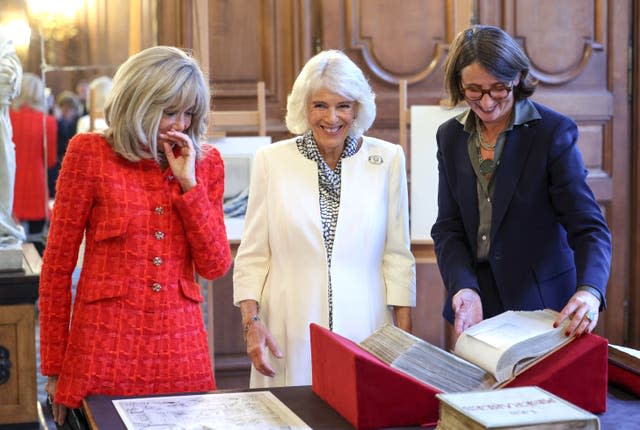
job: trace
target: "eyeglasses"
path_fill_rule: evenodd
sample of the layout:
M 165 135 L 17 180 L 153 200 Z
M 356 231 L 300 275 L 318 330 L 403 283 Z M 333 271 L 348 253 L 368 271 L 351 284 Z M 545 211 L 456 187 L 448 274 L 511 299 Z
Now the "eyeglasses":
M 508 85 L 500 83 L 491 86 L 488 90 L 482 89 L 481 87 L 474 85 L 467 87 L 461 86 L 461 90 L 465 99 L 469 101 L 477 101 L 481 100 L 484 95 L 488 94 L 492 99 L 497 101 L 502 100 L 508 97 L 513 88 L 513 85 Z

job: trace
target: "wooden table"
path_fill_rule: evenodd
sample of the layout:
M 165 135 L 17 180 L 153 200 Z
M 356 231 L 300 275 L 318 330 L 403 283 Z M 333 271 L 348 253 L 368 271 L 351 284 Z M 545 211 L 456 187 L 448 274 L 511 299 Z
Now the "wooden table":
M 324 430 L 354 429 L 351 425 L 321 399 L 313 393 L 310 386 L 301 386 L 297 387 L 284 387 L 268 389 L 313 429 Z M 599 416 L 602 430 L 613 429 L 637 429 L 640 422 L 640 399 L 610 386 L 608 397 L 608 409 L 606 413 Z M 87 413 L 90 424 L 92 430 L 126 430 L 111 400 L 123 397 L 97 396 L 89 396 L 84 402 L 84 408 Z M 434 427 L 420 427 L 403 427 L 402 430 L 425 430 Z
M 327 404 L 314 394 L 309 386 L 289 387 L 273 388 L 269 390 L 306 423 L 314 429 L 350 429 L 354 428 Z M 127 430 L 113 405 L 112 400 L 123 397 L 98 396 L 90 396 L 84 400 L 83 406 L 92 430 Z M 230 392 L 222 390 L 218 392 Z

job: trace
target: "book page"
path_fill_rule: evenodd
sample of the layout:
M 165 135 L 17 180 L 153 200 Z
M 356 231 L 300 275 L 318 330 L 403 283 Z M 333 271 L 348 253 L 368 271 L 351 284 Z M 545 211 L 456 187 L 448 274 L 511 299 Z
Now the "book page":
M 640 351 L 635 349 L 618 345 L 608 344 L 608 361 L 626 370 L 634 373 L 640 375 Z
M 610 344 L 609 343 L 609 347 L 613 348 L 630 355 L 640 360 L 640 350 L 638 350 L 628 347 L 618 345 Z
M 167 396 L 113 400 L 114 405 L 128 430 L 159 429 L 174 429 L 191 430 L 214 429 L 237 430 L 304 430 L 311 429 L 283 403 L 269 391 L 254 391 L 256 392 L 219 393 L 196 395 Z
M 359 344 L 361 348 L 398 370 L 444 392 L 454 392 L 489 389 L 496 383 L 495 379 L 483 369 L 406 332 L 388 323 Z
M 508 311 L 491 318 L 484 320 L 464 331 L 458 339 L 454 349 L 455 354 L 477 365 L 493 374 L 500 383 L 512 377 L 515 365 L 537 357 L 571 339 L 562 336 L 564 325 L 554 329 L 553 324 L 558 312 L 550 310 L 538 310 L 536 311 Z M 507 360 L 500 360 L 506 356 Z

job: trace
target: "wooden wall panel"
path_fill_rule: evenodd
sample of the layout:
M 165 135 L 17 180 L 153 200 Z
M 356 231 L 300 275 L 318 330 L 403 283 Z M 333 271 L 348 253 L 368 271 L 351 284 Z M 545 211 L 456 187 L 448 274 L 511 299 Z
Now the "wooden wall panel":
M 264 0 L 257 2 L 253 0 L 209 0 L 209 15 L 210 79 L 214 96 L 214 108 L 223 110 L 242 109 L 255 109 L 256 88 L 255 83 L 260 80 L 265 82 L 267 107 L 267 133 L 275 141 L 289 136 L 283 121 L 287 95 L 297 72 L 296 66 L 306 61 L 300 57 L 300 52 L 309 52 L 309 22 L 311 10 L 309 1 L 279 0 Z
M 213 1 L 210 11 L 210 38 L 211 78 L 220 88 L 219 92 L 238 90 L 244 82 L 248 87 L 255 87 L 255 81 L 262 79 L 262 68 L 266 62 L 272 61 L 273 56 L 270 48 L 273 46 L 273 33 L 263 34 L 263 28 L 268 21 L 264 18 L 263 13 L 270 15 L 273 11 L 273 2 L 261 2 L 263 7 L 255 7 L 255 2 L 251 1 Z
M 0 305 L 0 345 L 4 348 L 10 362 L 8 377 L 5 383 L 0 384 L 0 424 L 11 424 L 24 423 L 21 428 L 33 428 L 25 423 L 33 423 L 38 421 L 37 400 L 36 370 L 35 325 L 35 312 L 33 304 Z M 15 285 L 19 287 L 23 285 Z
M 400 78 L 409 78 L 410 82 L 424 79 L 429 74 L 442 57 L 442 52 L 437 50 L 444 38 L 446 25 L 445 9 L 442 2 L 426 2 L 419 0 L 404 0 L 402 7 L 384 0 L 372 0 L 368 1 L 352 0 L 347 3 L 347 28 L 350 38 L 349 49 L 360 50 L 369 73 L 387 83 L 396 84 Z M 402 25 L 379 25 L 383 16 L 387 22 L 402 23 Z M 429 17 L 428 25 L 425 25 L 425 17 Z
M 609 309 L 604 316 L 601 331 L 613 343 L 640 344 L 640 336 L 630 337 L 629 329 L 629 302 L 631 295 L 630 288 L 638 291 L 639 285 L 629 284 L 630 212 L 630 177 L 632 170 L 630 159 L 631 148 L 630 97 L 630 58 L 629 53 L 632 30 L 631 22 L 632 2 L 627 0 L 611 0 L 606 2 L 602 2 L 607 14 L 606 27 L 602 27 L 602 33 L 606 35 L 607 65 L 603 72 L 606 77 L 607 87 L 613 96 L 613 111 L 612 120 L 606 126 L 603 155 L 605 171 L 610 172 L 613 193 L 607 211 L 607 219 L 613 235 L 613 254 L 612 269 L 607 296 Z
M 586 168 L 591 171 L 602 170 L 604 163 L 603 151 L 604 149 L 602 145 L 605 138 L 605 128 L 603 123 L 583 123 L 580 128 L 580 140 L 578 145 L 582 153 Z
M 386 128 L 397 129 L 398 113 L 397 103 L 398 91 L 397 83 L 401 79 L 407 79 L 413 86 L 411 90 L 412 103 L 429 104 L 438 102 L 445 94 L 443 89 L 441 67 L 452 30 L 456 24 L 450 2 L 424 2 L 417 0 L 403 3 L 403 7 L 399 8 L 393 2 L 383 1 L 372 2 L 357 0 L 345 1 L 345 23 L 348 35 L 347 47 L 353 58 L 360 64 L 367 75 L 371 78 L 373 87 L 378 97 L 378 115 L 372 134 Z M 397 136 L 387 133 L 391 141 L 397 141 Z M 401 23 L 401 25 L 379 25 L 383 23 Z
M 640 128 L 636 125 L 640 124 L 640 79 L 633 79 L 630 86 L 632 101 L 632 114 L 631 119 L 633 126 L 631 132 L 631 148 L 629 152 L 632 164 L 630 179 L 631 185 L 630 195 L 631 205 L 631 218 L 629 227 L 630 249 L 631 253 L 630 264 L 632 268 L 629 272 L 629 303 L 627 311 L 628 317 L 628 337 L 630 346 L 640 349 L 640 200 L 637 196 L 640 196 Z M 636 77 L 640 76 L 640 56 L 637 51 L 640 47 L 640 32 L 634 31 L 632 42 L 633 46 L 633 55 L 631 69 L 631 74 Z M 640 9 L 638 2 L 634 2 L 632 17 L 635 28 L 640 24 Z

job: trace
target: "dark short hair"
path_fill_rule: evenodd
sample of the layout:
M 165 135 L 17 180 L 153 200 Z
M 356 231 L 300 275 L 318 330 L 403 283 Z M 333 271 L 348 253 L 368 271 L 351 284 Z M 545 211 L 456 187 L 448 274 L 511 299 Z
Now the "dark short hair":
M 78 111 L 79 111 L 80 107 L 80 102 L 77 96 L 74 92 L 68 90 L 64 90 L 66 91 L 61 92 L 56 99 L 56 104 L 61 107 L 66 105 Z
M 489 73 L 501 81 L 508 82 L 513 80 L 520 75 L 520 83 L 512 89 L 516 100 L 527 98 L 533 94 L 537 85 L 537 80 L 530 75 L 530 61 L 518 43 L 508 34 L 498 27 L 483 25 L 474 25 L 459 33 L 450 46 L 450 50 L 444 65 L 444 76 L 445 86 L 452 105 L 456 105 L 464 100 L 461 85 L 461 70 L 474 63 L 478 63 Z

